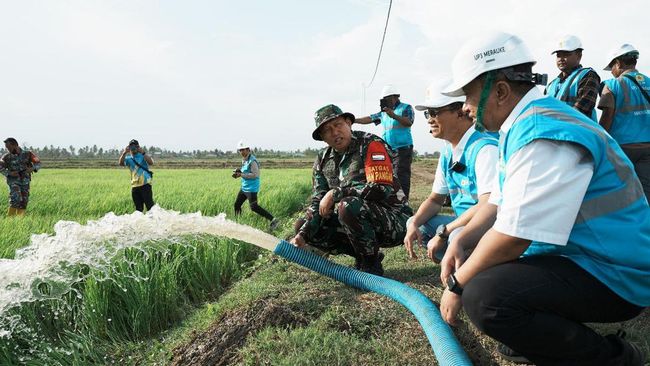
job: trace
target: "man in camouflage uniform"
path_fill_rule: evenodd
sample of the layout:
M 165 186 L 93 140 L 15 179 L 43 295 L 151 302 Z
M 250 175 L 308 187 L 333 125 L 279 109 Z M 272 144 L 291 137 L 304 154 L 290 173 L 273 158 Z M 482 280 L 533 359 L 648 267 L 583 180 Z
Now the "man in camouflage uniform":
M 338 254 L 347 254 L 356 258 L 356 267 L 363 271 L 383 276 L 383 268 L 381 264 L 383 257 L 379 252 L 379 247 L 391 247 L 400 245 L 406 233 L 406 222 L 412 214 L 398 180 L 394 174 L 387 144 L 374 134 L 358 131 L 352 131 L 351 125 L 355 119 L 351 113 L 343 113 L 339 107 L 330 104 L 318 110 L 315 116 L 316 128 L 311 136 L 316 140 L 324 140 L 329 146 L 320 152 L 313 168 L 313 190 L 311 203 L 292 243 L 300 248 L 307 244 L 329 253 Z
M 40 161 L 38 157 L 30 151 L 21 149 L 16 139 L 12 138 L 7 138 L 4 142 L 8 153 L 4 154 L 0 160 L 0 172 L 6 176 L 6 180 L 9 187 L 10 201 L 10 206 L 8 210 L 8 216 L 24 215 L 28 202 L 31 178 L 31 174 L 41 168 Z

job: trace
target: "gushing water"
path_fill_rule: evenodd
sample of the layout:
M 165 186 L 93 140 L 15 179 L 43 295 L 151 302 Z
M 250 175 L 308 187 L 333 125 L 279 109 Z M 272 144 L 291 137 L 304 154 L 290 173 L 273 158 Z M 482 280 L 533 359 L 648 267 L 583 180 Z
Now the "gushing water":
M 155 206 L 148 214 L 136 213 L 119 216 L 109 212 L 100 220 L 90 221 L 84 225 L 70 221 L 60 221 L 54 226 L 55 235 L 44 234 L 32 235 L 30 244 L 16 252 L 15 259 L 0 259 L 0 319 L 5 319 L 0 326 L 0 338 L 10 336 L 12 329 L 21 320 L 6 314 L 8 310 L 23 303 L 49 299 L 57 299 L 70 292 L 74 283 L 83 280 L 83 276 L 69 269 L 84 266 L 94 269 L 96 273 L 109 273 L 111 259 L 124 249 L 137 247 L 138 243 L 173 239 L 185 235 L 206 234 L 227 237 L 247 242 L 272 250 L 278 242 L 276 238 L 259 230 L 227 220 L 224 213 L 214 217 L 201 216 L 201 213 L 182 214 Z M 41 284 L 46 284 L 46 291 L 42 290 Z

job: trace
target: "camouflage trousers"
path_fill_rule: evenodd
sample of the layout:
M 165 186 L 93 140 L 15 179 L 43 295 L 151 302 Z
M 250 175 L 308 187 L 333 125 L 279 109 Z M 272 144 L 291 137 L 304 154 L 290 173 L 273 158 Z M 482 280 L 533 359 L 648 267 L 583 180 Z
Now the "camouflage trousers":
M 364 256 L 377 254 L 380 247 L 394 247 L 402 244 L 406 231 L 406 223 L 411 214 L 404 210 L 388 208 L 379 204 L 356 197 L 345 197 L 339 203 L 333 214 L 326 220 L 316 213 L 310 222 L 308 229 L 309 235 L 308 244 L 327 252 L 334 254 L 346 254 L 356 257 L 360 255 Z
M 11 208 L 22 209 L 26 209 L 29 200 L 30 188 L 30 179 L 18 178 L 8 178 L 7 183 L 9 187 L 9 199 Z

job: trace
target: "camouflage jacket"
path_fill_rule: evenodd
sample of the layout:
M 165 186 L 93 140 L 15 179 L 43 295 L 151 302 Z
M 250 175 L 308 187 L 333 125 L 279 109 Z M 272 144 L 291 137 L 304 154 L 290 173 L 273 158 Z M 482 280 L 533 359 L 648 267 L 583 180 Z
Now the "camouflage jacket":
M 27 173 L 26 170 L 31 167 L 34 171 L 40 170 L 41 164 L 39 158 L 33 153 L 30 151 L 22 149 L 18 154 L 6 153 L 0 159 L 0 173 L 9 179 L 13 178 L 18 179 L 31 179 L 31 174 Z M 16 171 L 20 176 L 15 177 L 9 174 Z
M 346 151 L 341 154 L 330 147 L 323 149 L 318 155 L 313 167 L 312 194 L 310 205 L 307 212 L 308 221 L 301 230 L 303 236 L 310 221 L 315 217 L 319 217 L 319 206 L 320 202 L 327 192 L 334 189 L 334 199 L 335 203 L 348 196 L 360 197 L 388 208 L 411 213 L 411 209 L 406 202 L 406 198 L 392 168 L 392 159 L 389 153 L 390 149 L 386 143 L 376 135 L 360 131 L 352 131 L 352 140 Z

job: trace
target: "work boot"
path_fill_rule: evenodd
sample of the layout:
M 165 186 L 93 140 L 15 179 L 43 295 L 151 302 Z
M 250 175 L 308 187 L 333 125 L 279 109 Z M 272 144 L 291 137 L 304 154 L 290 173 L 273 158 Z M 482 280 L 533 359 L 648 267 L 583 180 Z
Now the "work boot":
M 17 214 L 17 209 L 12 207 L 9 207 L 8 209 L 7 216 L 16 216 Z
M 620 351 L 619 355 L 615 359 L 615 364 L 630 366 L 644 366 L 645 360 L 645 356 L 641 348 L 635 344 L 624 339 L 625 335 L 625 332 L 619 330 L 616 335 L 612 334 L 605 336 L 611 343 L 617 344 Z
M 383 259 L 383 254 L 371 255 L 360 256 L 360 271 L 380 276 L 384 276 L 384 272 L 383 267 L 381 262 Z
M 355 256 L 355 261 L 354 268 L 358 270 L 361 270 L 361 263 L 362 261 L 359 256 Z M 379 262 L 382 262 L 384 258 L 384 254 L 381 252 L 378 253 Z
M 517 364 L 529 364 L 532 362 L 521 354 L 517 352 L 505 345 L 500 342 L 496 349 L 502 358 Z
M 26 209 L 16 209 L 16 215 L 19 216 L 24 216 L 25 214 Z

